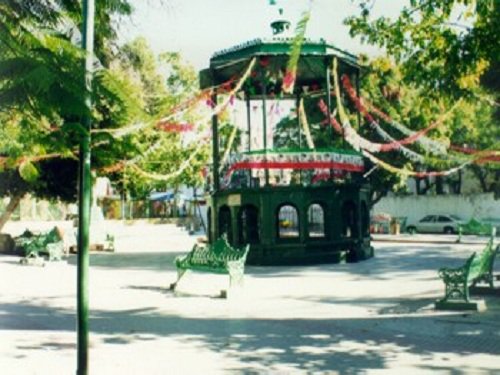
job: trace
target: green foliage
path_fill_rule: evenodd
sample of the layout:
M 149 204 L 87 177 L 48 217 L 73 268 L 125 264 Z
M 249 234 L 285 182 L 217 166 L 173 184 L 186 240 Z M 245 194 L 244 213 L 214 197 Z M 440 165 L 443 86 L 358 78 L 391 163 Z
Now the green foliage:
M 371 61 L 367 67 L 369 73 L 365 75 L 362 84 L 362 93 L 381 110 L 389 114 L 391 118 L 413 130 L 419 130 L 425 128 L 438 119 L 453 107 L 451 114 L 438 128 L 431 131 L 426 135 L 446 145 L 466 145 L 473 148 L 482 149 L 493 149 L 498 146 L 497 141 L 500 136 L 499 129 L 492 116 L 494 110 L 487 102 L 478 100 L 474 98 L 465 98 L 459 101 L 447 95 L 434 95 L 423 87 L 416 84 L 405 84 L 403 78 L 403 71 L 389 59 L 381 57 Z M 460 161 L 465 162 L 469 157 L 451 152 L 449 157 L 437 157 L 415 143 L 407 147 L 425 156 L 424 164 L 409 163 L 409 160 L 398 152 L 382 153 L 376 156 L 396 167 L 419 171 L 438 170 L 444 170 L 457 166 Z M 384 171 L 379 168 L 369 176 L 375 191 L 398 191 L 403 186 L 405 181 L 402 176 Z M 367 126 L 366 121 L 359 131 L 361 135 L 373 141 L 382 143 L 387 142 Z M 393 129 L 385 122 L 379 119 L 380 126 L 395 139 L 401 139 L 406 136 Z M 473 92 L 479 95 L 487 95 L 477 87 Z M 452 182 L 457 176 L 452 176 L 442 180 Z M 495 170 L 496 164 L 482 167 Z
M 498 71 L 500 51 L 500 37 L 497 31 L 500 27 L 500 2 L 493 0 L 476 1 L 470 0 L 410 0 L 408 4 L 394 20 L 383 16 L 373 20 L 371 14 L 375 1 L 359 1 L 361 14 L 347 19 L 345 23 L 350 27 L 351 36 L 360 36 L 362 41 L 383 47 L 391 58 L 400 64 L 396 69 L 389 59 L 378 59 L 370 65 L 371 73 L 364 81 L 364 87 L 369 99 L 394 118 L 414 130 L 420 129 L 454 106 L 453 115 L 428 135 L 444 143 L 470 147 L 479 150 L 497 149 L 500 130 L 494 119 L 500 112 L 494 105 L 500 94 L 498 82 L 494 73 Z M 457 164 L 457 157 L 467 161 L 467 156 L 456 154 L 453 162 L 448 158 L 440 159 L 428 155 L 424 166 L 415 165 L 411 168 L 420 170 L 449 168 Z M 471 168 L 486 182 L 488 175 L 495 175 L 498 181 L 498 164 L 493 163 Z M 390 158 L 391 164 L 402 167 L 403 160 Z M 483 191 L 492 191 L 483 182 Z M 391 133 L 397 139 L 401 138 L 401 134 Z M 416 148 L 421 154 L 426 150 Z M 372 178 L 379 176 L 377 171 Z
M 479 83 L 480 77 L 497 61 L 500 54 L 500 36 L 498 32 L 500 28 L 500 3 L 496 0 L 411 0 L 395 20 L 384 17 L 371 20 L 371 10 L 375 3 L 371 0 L 360 0 L 361 15 L 348 18 L 345 22 L 349 27 L 352 36 L 360 36 L 361 40 L 385 48 L 388 54 L 403 64 L 405 79 L 425 86 L 431 90 L 444 90 L 453 95 L 474 89 Z
M 30 192 L 52 198 L 75 199 L 77 162 L 65 158 L 74 157 L 83 129 L 79 121 L 88 111 L 83 99 L 83 54 L 78 45 L 79 33 L 81 26 L 81 2 L 76 0 L 37 1 L 8 0 L 0 2 L 0 94 L 0 155 L 8 159 L 2 161 L 1 180 L 8 179 L 13 183 L 0 190 L 0 195 Z M 115 122 L 125 122 L 138 115 L 137 106 L 132 105 L 133 91 L 122 81 L 102 67 L 98 72 L 94 81 L 96 110 L 92 113 L 95 126 L 115 126 Z M 110 56 L 112 38 L 116 36 L 112 17 L 130 14 L 128 0 L 107 0 L 96 2 L 96 56 Z M 60 160 L 51 159 L 42 161 L 47 154 L 58 156 Z M 69 189 L 71 193 L 62 191 Z
M 37 179 L 39 174 L 37 169 L 35 167 L 30 161 L 25 161 L 20 164 L 19 169 L 19 173 L 22 178 L 26 181 L 29 182 L 33 182 Z
M 202 183 L 200 171 L 206 164 L 208 157 L 208 144 L 200 146 L 197 142 L 190 142 L 181 134 L 166 132 L 157 129 L 154 125 L 159 119 L 172 112 L 175 107 L 195 93 L 197 88 L 197 75 L 192 67 L 184 63 L 180 55 L 176 53 L 163 53 L 157 58 L 143 38 L 138 38 L 122 47 L 116 60 L 110 64 L 113 75 L 126 79 L 133 91 L 129 98 L 136 101 L 136 108 L 142 110 L 142 116 L 137 116 L 145 123 L 152 124 L 138 131 L 106 143 L 99 153 L 99 160 L 104 162 L 99 166 L 112 165 L 122 161 L 127 165 L 125 169 L 107 174 L 114 182 L 115 187 L 123 193 L 126 192 L 134 198 L 142 198 L 148 196 L 151 190 L 163 190 L 183 184 L 198 186 Z M 195 115 L 186 113 L 179 122 L 192 124 L 198 120 Z M 195 153 L 188 166 L 184 167 L 185 161 Z M 116 127 L 122 127 L 114 121 Z

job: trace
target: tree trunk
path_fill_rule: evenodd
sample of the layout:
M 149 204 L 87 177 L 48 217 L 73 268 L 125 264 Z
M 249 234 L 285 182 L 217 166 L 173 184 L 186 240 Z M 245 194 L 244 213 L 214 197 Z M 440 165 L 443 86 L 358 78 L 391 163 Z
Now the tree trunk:
M 0 233 L 1 233 L 4 226 L 10 218 L 12 214 L 18 206 L 24 194 L 25 193 L 18 193 L 16 194 L 11 196 L 8 204 L 6 208 L 4 213 L 0 216 Z
M 458 172 L 458 179 L 455 186 L 455 194 L 461 194 L 462 184 L 462 172 L 461 168 Z
M 374 207 L 376 203 L 378 203 L 382 198 L 386 196 L 389 190 L 387 189 L 386 189 L 382 191 L 372 191 L 372 197 L 370 205 L 370 209 Z
M 421 183 L 421 179 L 417 177 L 414 178 L 414 179 L 416 187 L 416 194 L 418 195 L 422 195 L 420 181 Z
M 443 195 L 444 193 L 443 178 L 440 176 L 436 176 L 435 180 L 436 192 L 437 195 Z
M 479 181 L 483 192 L 486 193 L 489 191 L 488 188 L 486 181 L 486 175 L 482 169 L 482 168 L 475 165 L 472 166 L 472 171 Z

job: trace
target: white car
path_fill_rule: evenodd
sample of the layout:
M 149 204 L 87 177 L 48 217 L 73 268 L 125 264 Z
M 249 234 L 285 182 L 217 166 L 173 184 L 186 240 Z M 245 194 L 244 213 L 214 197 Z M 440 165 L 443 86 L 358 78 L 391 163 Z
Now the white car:
M 406 230 L 410 233 L 414 233 L 418 232 L 423 233 L 445 233 L 447 234 L 458 233 L 459 225 L 466 223 L 463 219 L 457 216 L 453 215 L 441 214 L 443 215 L 428 215 L 423 218 L 414 224 L 408 225 Z

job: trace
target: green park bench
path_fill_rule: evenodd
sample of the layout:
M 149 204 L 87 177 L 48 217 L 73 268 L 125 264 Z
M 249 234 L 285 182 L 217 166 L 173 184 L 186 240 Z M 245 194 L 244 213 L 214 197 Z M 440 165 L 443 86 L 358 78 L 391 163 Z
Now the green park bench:
M 178 256 L 174 262 L 178 275 L 176 282 L 170 285 L 170 290 L 175 290 L 182 276 L 189 270 L 219 274 L 228 274 L 230 287 L 237 285 L 241 286 L 243 282 L 244 270 L 246 259 L 249 249 L 249 245 L 242 249 L 238 249 L 234 248 L 228 243 L 226 238 L 223 235 L 212 244 L 202 245 L 195 244 L 191 252 L 184 256 Z M 227 290 L 220 293 L 223 297 L 227 296 Z
M 441 268 L 438 272 L 439 276 L 443 281 L 445 285 L 445 295 L 441 300 L 437 301 L 435 307 L 438 309 L 456 309 L 458 310 L 477 309 L 477 304 L 471 301 L 470 297 L 469 288 L 481 282 L 488 283 L 491 288 L 494 288 L 494 279 L 493 270 L 495 257 L 500 250 L 500 244 L 494 249 L 494 236 L 488 242 L 485 248 L 479 253 L 473 253 L 461 267 L 453 268 Z
M 47 233 L 35 234 L 27 230 L 22 234 L 14 239 L 16 246 L 16 251 L 20 252 L 22 256 L 21 263 L 26 264 L 33 262 L 38 262 L 45 257 L 50 261 L 57 260 L 61 260 L 64 250 L 64 244 L 58 229 L 55 227 Z
M 467 223 L 459 225 L 459 234 L 469 235 L 491 235 L 493 229 L 492 225 L 488 223 L 484 223 L 472 217 Z

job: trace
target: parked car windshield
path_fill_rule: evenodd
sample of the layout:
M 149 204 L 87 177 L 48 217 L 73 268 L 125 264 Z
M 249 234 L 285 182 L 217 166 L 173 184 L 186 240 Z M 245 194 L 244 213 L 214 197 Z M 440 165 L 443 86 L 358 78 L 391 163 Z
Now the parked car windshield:
M 455 215 L 448 215 L 455 220 L 459 221 L 463 221 L 464 220 L 460 217 Z
M 434 217 L 433 215 L 429 215 L 420 220 L 420 222 L 428 222 L 433 221 Z

